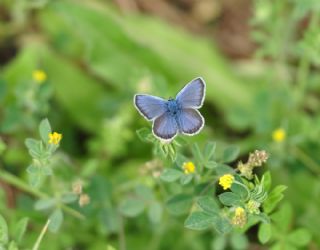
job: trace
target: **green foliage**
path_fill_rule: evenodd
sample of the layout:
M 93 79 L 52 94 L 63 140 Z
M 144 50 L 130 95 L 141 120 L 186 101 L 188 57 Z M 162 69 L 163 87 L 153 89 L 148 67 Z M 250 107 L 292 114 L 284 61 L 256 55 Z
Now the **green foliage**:
M 18 243 L 20 243 L 23 238 L 24 234 L 25 234 L 28 223 L 28 218 L 24 218 L 19 221 L 15 224 L 13 226 L 13 230 L 12 237 L 10 237 L 9 233 L 9 229 L 6 220 L 2 217 L 4 216 L 0 215 L 0 249 L 17 250 L 18 250 Z
M 319 153 L 320 116 L 319 87 L 319 4 L 317 0 L 254 1 L 252 5 L 251 34 L 257 45 L 256 56 L 244 55 L 242 60 L 226 59 L 210 40 L 184 31 L 149 15 L 120 13 L 111 2 L 93 1 L 13 1 L 5 0 L 0 3 L 0 157 L 0 178 L 2 187 L 0 196 L 0 249 L 45 249 L 49 250 L 79 248 L 96 250 L 107 249 L 181 249 L 249 249 L 260 244 L 269 249 L 306 249 L 319 247 Z M 206 101 L 201 111 L 207 122 L 201 134 L 191 137 L 179 136 L 170 143 L 162 143 L 154 137 L 149 126 L 138 130 L 146 124 L 132 106 L 133 93 L 147 93 L 167 98 L 174 95 L 188 80 L 201 75 L 207 82 Z M 201 27 L 196 17 L 198 1 L 190 1 L 188 8 L 181 8 L 182 3 L 175 5 L 187 20 L 202 31 L 219 29 L 218 19 Z M 267 168 L 258 164 L 254 166 L 244 161 L 245 156 L 256 149 L 265 149 L 270 155 Z M 220 176 L 231 174 L 234 178 L 232 185 L 224 190 L 219 183 Z M 57 129 L 64 136 L 60 144 L 49 143 L 49 135 Z M 31 74 L 36 70 L 43 70 L 47 77 L 41 84 Z M 225 36 L 219 36 L 219 42 L 232 51 L 227 38 L 228 29 L 222 27 Z M 278 141 L 272 135 L 279 128 L 284 131 L 284 138 Z M 218 4 L 223 14 L 223 23 L 229 23 L 228 11 Z M 193 162 L 195 169 L 187 172 L 184 163 Z M 256 230 L 249 230 L 253 225 L 258 227 L 258 238 L 253 235 Z M 49 219 L 49 233 L 44 224 Z M 246 38 L 239 40 L 245 48 Z M 182 19 L 178 23 L 190 25 Z

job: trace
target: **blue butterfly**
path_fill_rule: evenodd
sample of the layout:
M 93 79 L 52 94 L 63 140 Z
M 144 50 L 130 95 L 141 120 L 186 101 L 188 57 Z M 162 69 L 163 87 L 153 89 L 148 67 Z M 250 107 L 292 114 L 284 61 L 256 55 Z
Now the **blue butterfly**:
M 175 99 L 171 99 L 167 100 L 154 96 L 142 94 L 136 94 L 134 97 L 134 104 L 136 108 L 143 117 L 149 121 L 153 121 L 152 131 L 155 136 L 161 140 L 170 141 L 179 133 L 191 136 L 200 132 L 204 125 L 205 121 L 204 119 L 198 110 L 202 107 L 205 97 L 206 86 L 204 81 L 200 76 L 190 82 L 177 94 Z

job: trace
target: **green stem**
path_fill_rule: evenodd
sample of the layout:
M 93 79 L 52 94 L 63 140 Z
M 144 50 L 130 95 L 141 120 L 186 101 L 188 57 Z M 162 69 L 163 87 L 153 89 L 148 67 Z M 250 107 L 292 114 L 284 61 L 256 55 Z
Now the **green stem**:
M 308 76 L 309 74 L 311 61 L 310 60 L 310 55 L 306 55 L 301 58 L 298 69 L 297 76 L 297 89 L 296 89 L 298 96 L 298 102 L 301 103 L 303 99 L 305 93 L 308 80 Z M 319 16 L 317 12 L 313 12 L 311 16 L 310 24 L 309 25 L 306 32 L 308 32 L 315 28 L 318 24 L 319 20 Z
M 32 250 L 38 250 L 41 242 L 45 234 L 50 223 L 50 220 L 47 220 L 47 222 L 43 228 L 34 246 L 33 246 Z
M 316 174 L 320 175 L 320 165 L 317 163 L 303 151 L 297 147 L 295 147 L 294 149 L 293 147 L 293 152 L 297 158 L 298 159 L 312 172 Z
M 119 219 L 120 223 L 119 228 L 119 248 L 120 250 L 124 250 L 128 249 L 126 247 L 125 232 L 124 223 L 123 217 L 120 214 L 119 212 Z
M 0 170 L 0 180 L 1 180 L 14 186 L 21 190 L 22 190 L 39 198 L 44 199 L 49 197 L 48 195 L 38 190 L 34 189 L 26 183 L 19 179 L 19 178 L 8 172 L 3 170 Z M 61 204 L 61 208 L 66 212 L 75 217 L 81 219 L 85 219 L 85 216 L 80 213 L 77 211 L 63 204 Z

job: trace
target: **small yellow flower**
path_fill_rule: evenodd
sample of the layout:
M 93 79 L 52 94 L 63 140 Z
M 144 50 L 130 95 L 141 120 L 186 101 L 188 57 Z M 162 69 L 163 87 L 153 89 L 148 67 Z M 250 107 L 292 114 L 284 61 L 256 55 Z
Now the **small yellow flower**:
M 32 74 L 33 79 L 38 83 L 41 84 L 47 79 L 47 74 L 42 70 L 34 70 Z
M 191 174 L 195 172 L 195 166 L 193 162 L 185 162 L 183 165 L 183 169 L 185 174 Z
M 242 227 L 246 224 L 247 220 L 247 218 L 245 210 L 241 207 L 237 207 L 235 210 L 235 212 L 233 217 L 231 221 L 233 225 L 237 226 Z
M 230 174 L 226 174 L 222 176 L 221 176 L 219 180 L 219 183 L 223 188 L 225 190 L 231 187 L 232 184 L 234 180 L 234 176 Z
M 56 132 L 52 133 L 49 133 L 49 144 L 54 144 L 56 145 L 60 143 L 58 142 L 60 142 L 62 138 L 62 134 L 60 134 Z
M 286 131 L 284 129 L 280 128 L 279 128 L 275 130 L 274 130 L 272 134 L 272 139 L 276 142 L 281 142 L 285 140 L 286 136 Z

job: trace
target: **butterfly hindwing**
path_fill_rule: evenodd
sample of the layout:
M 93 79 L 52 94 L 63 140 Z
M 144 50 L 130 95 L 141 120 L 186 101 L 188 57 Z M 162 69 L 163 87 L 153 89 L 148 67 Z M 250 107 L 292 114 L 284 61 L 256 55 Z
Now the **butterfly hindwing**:
M 199 109 L 202 105 L 204 100 L 205 94 L 205 88 L 206 88 L 204 80 L 200 77 L 198 77 L 190 82 L 177 94 L 176 98 L 177 102 L 181 105 L 182 108 L 194 108 Z
M 194 109 L 183 109 L 180 113 L 178 119 L 178 123 L 179 131 L 184 134 L 188 135 L 192 135 L 196 134 L 200 132 L 204 125 L 204 119 L 198 110 Z
M 178 132 L 178 125 L 175 117 L 171 115 L 167 112 L 168 113 L 165 113 L 155 119 L 153 125 L 153 132 L 155 136 L 163 140 L 171 140 L 175 137 Z
M 142 115 L 148 120 L 152 120 L 160 116 L 165 113 L 166 110 L 165 106 L 167 101 L 161 98 L 155 96 L 138 94 L 134 96 L 134 102 L 135 106 L 140 113 Z

